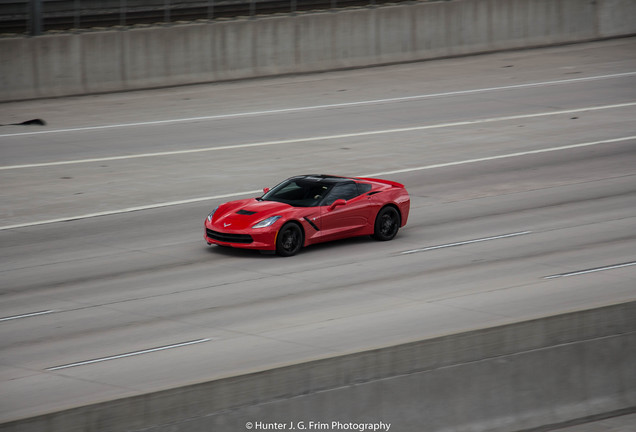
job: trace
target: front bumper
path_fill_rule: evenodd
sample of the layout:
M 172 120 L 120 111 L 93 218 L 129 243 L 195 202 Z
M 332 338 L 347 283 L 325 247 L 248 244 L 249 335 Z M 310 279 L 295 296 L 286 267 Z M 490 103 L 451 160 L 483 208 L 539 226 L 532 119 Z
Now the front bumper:
M 236 231 L 231 231 L 220 229 L 216 227 L 210 227 L 207 223 L 205 226 L 204 239 L 209 245 L 213 244 L 237 248 L 263 250 L 276 250 L 276 241 L 277 229 L 240 230 Z

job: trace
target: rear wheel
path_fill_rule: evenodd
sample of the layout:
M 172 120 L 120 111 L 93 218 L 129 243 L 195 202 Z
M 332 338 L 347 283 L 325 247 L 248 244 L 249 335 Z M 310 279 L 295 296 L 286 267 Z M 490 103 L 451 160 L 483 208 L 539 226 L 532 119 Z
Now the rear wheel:
M 278 234 L 276 241 L 276 251 L 278 255 L 285 257 L 295 255 L 302 248 L 304 241 L 304 235 L 302 229 L 296 223 L 288 223 L 282 227 Z
M 376 218 L 373 237 L 374 238 L 381 241 L 387 241 L 393 239 L 396 235 L 399 229 L 401 220 L 400 215 L 396 208 L 388 206 L 380 210 Z

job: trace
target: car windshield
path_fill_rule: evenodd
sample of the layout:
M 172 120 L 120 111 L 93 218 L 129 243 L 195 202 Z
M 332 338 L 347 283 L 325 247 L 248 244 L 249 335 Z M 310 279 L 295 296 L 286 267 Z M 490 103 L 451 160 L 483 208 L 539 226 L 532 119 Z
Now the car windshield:
M 285 203 L 297 207 L 312 207 L 317 206 L 333 186 L 333 183 L 321 182 L 315 179 L 307 178 L 293 178 L 285 181 L 275 187 L 262 196 L 261 200 L 270 201 L 275 201 Z

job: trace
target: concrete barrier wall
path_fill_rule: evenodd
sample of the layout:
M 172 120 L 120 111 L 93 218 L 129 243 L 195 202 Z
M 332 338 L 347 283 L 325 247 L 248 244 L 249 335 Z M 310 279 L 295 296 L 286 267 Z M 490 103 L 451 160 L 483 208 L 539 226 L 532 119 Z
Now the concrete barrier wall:
M 321 430 L 348 430 L 334 428 L 332 422 L 359 424 L 391 424 L 391 430 L 398 432 L 473 431 L 517 431 L 615 412 L 636 412 L 636 302 L 632 302 L 426 340 L 284 367 L 70 410 L 0 425 L 0 432 L 46 431 L 85 432 L 131 431 L 174 432 L 245 431 L 250 421 L 254 430 L 284 430 L 270 425 L 285 425 L 284 429 L 311 430 L 310 422 L 328 425 Z
M 0 39 L 0 102 L 14 100 L 128 90 L 295 73 L 300 73 L 412 61 L 509 49 L 543 46 L 636 34 L 636 0 L 450 0 L 307 14 L 157 27 Z

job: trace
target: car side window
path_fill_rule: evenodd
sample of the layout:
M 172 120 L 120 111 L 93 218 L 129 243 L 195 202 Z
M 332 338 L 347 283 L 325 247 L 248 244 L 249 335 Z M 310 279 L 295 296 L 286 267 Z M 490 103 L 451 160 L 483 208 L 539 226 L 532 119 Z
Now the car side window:
M 367 183 L 359 183 L 357 184 L 359 195 L 360 195 L 365 193 L 371 191 L 372 187 L 372 185 Z
M 334 186 L 325 199 L 322 205 L 328 206 L 332 204 L 339 199 L 349 200 L 359 195 L 360 195 L 357 184 L 353 182 L 349 183 L 341 183 Z

